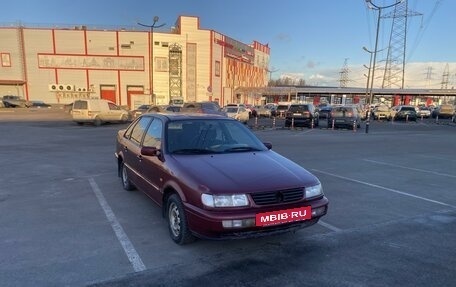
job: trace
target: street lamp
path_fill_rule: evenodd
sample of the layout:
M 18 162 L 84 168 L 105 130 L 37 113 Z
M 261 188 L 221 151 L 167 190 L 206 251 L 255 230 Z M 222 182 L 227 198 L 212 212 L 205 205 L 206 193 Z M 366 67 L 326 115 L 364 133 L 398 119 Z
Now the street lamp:
M 367 51 L 371 54 L 372 72 L 370 76 L 370 90 L 368 102 L 369 106 L 368 109 L 368 113 L 366 123 L 366 133 L 368 133 L 370 121 L 370 107 L 373 101 L 373 89 L 374 79 L 376 60 L 378 45 L 378 39 L 379 35 L 380 23 L 382 9 L 390 8 L 395 6 L 403 2 L 405 0 L 396 0 L 393 4 L 385 6 L 379 6 L 373 3 L 372 0 L 365 0 L 367 4 L 370 9 L 378 10 L 376 33 L 375 44 L 374 51 L 370 51 L 363 47 L 363 49 Z M 372 61 L 372 57 L 373 55 L 373 59 Z
M 139 22 L 137 24 L 141 26 L 150 28 L 151 47 L 149 53 L 149 63 L 150 61 L 149 70 L 149 79 L 150 83 L 149 84 L 149 88 L 154 105 L 155 103 L 154 91 L 153 84 L 153 62 L 154 64 L 153 57 L 153 49 L 154 45 L 153 36 L 153 32 L 154 28 L 158 28 L 162 27 L 167 24 L 165 23 L 164 23 L 160 25 L 156 25 L 156 24 L 159 20 L 159 16 L 154 16 L 152 25 L 149 25 L 143 24 Z

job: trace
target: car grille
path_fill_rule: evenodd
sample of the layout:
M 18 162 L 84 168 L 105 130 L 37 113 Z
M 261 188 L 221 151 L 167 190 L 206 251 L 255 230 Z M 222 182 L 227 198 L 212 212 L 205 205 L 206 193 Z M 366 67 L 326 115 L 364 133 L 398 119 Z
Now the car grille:
M 304 196 L 304 188 L 299 188 L 297 189 L 292 189 L 276 191 L 265 192 L 255 193 L 250 194 L 256 205 L 265 205 L 291 202 L 301 200 Z

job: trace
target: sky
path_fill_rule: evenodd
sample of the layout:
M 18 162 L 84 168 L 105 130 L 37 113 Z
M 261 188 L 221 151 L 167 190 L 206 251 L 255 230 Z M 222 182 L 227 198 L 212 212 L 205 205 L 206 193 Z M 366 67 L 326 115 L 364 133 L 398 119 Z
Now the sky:
M 378 10 L 369 9 L 365 0 L 232 0 L 228 1 L 208 0 L 143 0 L 118 1 L 114 0 L 40 0 L 3 1 L 0 25 L 19 23 L 25 26 L 85 25 L 89 27 L 103 26 L 130 27 L 138 26 L 137 23 L 152 24 L 153 16 L 159 16 L 158 24 L 166 24 L 161 30 L 171 29 L 178 17 L 182 15 L 199 17 L 201 28 L 215 31 L 250 45 L 254 40 L 264 44 L 268 44 L 271 50 L 269 71 L 272 79 L 287 77 L 305 80 L 308 85 L 325 86 L 340 86 L 341 71 L 345 68 L 348 81 L 347 86 L 354 87 L 366 87 L 368 68 L 371 54 L 363 50 L 363 46 L 371 51 L 375 50 Z M 453 30 L 456 25 L 454 14 L 456 10 L 456 0 L 407 0 L 409 13 L 419 16 L 408 16 L 405 61 L 405 88 L 425 88 L 440 89 L 443 82 L 448 82 L 448 89 L 456 85 L 456 39 Z M 381 18 L 377 51 L 376 78 L 382 75 L 385 64 L 392 23 L 391 18 Z M 384 7 L 393 4 L 396 0 L 370 0 L 377 6 Z M 392 14 L 393 8 L 381 9 L 383 16 Z M 380 85 L 378 81 L 374 86 Z

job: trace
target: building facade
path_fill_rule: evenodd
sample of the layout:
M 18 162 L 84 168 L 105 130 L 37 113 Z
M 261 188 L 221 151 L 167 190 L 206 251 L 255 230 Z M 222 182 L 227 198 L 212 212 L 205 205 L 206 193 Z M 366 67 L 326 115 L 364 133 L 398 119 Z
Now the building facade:
M 198 17 L 180 16 L 169 32 L 128 29 L 94 29 L 84 26 L 77 26 L 70 28 L 0 27 L 0 95 L 10 94 L 20 96 L 28 100 L 40 100 L 50 103 L 70 103 L 79 98 L 103 98 L 133 109 L 143 103 L 167 104 L 171 98 L 181 97 L 186 101 L 217 101 L 222 105 L 233 102 L 252 103 L 259 100 L 256 94 L 241 92 L 247 88 L 267 87 L 267 68 L 269 64 L 270 48 L 256 41 L 250 44 L 245 44 L 213 30 L 201 29 Z

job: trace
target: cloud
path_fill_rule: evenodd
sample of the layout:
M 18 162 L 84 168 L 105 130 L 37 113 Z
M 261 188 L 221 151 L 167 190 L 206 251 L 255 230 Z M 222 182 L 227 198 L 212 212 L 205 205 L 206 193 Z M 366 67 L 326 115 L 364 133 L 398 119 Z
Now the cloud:
M 280 77 L 281 79 L 288 78 L 292 79 L 293 80 L 297 80 L 304 79 L 304 73 L 282 73 Z

